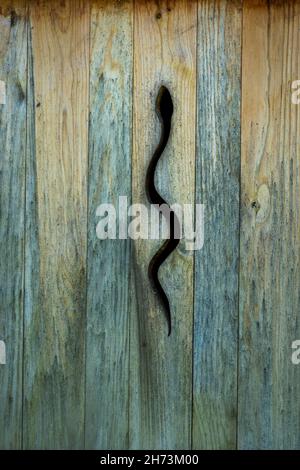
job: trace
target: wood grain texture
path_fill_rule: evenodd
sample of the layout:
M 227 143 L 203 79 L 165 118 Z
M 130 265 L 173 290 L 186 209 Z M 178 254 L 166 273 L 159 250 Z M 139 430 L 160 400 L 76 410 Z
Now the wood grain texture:
M 242 102 L 242 158 L 241 189 L 242 195 L 241 224 L 240 303 L 239 433 L 238 448 L 247 449 L 300 449 L 300 369 L 291 362 L 291 343 L 300 336 L 299 312 L 300 308 L 299 289 L 300 268 L 299 191 L 299 139 L 300 107 L 292 104 L 291 83 L 300 77 L 299 60 L 300 34 L 300 2 L 289 2 L 246 1 L 244 7 Z
M 291 364 L 292 342 L 300 338 L 299 310 L 300 248 L 299 162 L 300 106 L 292 104 L 292 82 L 300 79 L 300 0 L 291 0 L 41 0 L 0 0 L 0 340 L 6 343 L 6 365 L 0 365 L 0 448 L 130 449 L 300 449 L 300 366 Z M 160 137 L 161 128 L 154 105 L 161 84 L 169 88 L 174 104 L 171 137 L 157 167 L 156 182 L 160 193 L 168 202 L 205 204 L 205 238 L 203 248 L 193 256 L 182 241 L 160 270 L 160 278 L 171 302 L 172 334 L 168 338 L 166 317 L 148 279 L 148 263 L 163 241 L 98 240 L 96 208 L 103 202 L 118 205 L 118 196 L 128 196 L 127 202 L 143 203 L 149 208 L 145 186 L 146 170 Z
M 24 251 L 25 165 L 26 133 L 26 74 L 27 60 L 26 37 L 27 26 L 25 1 L 2 1 L 0 9 L 0 80 L 4 81 L 6 90 L 5 103 L 0 105 L 0 259 L 0 340 L 4 341 L 6 346 L 6 365 L 0 365 L 0 449 L 20 448 L 22 440 L 22 357 L 23 343 Z
M 27 117 L 30 124 L 27 187 L 26 288 L 25 311 L 25 344 L 24 357 L 25 365 L 24 388 L 24 448 L 81 448 L 84 444 L 84 418 L 86 275 L 87 182 L 88 93 L 89 77 L 89 7 L 81 0 L 68 0 L 63 3 L 57 0 L 53 2 L 35 1 L 30 3 L 30 16 L 32 28 L 32 46 L 29 51 L 33 58 L 34 105 L 29 108 L 36 115 Z
M 197 141 L 196 201 L 205 205 L 205 236 L 203 249 L 196 252 L 195 261 L 195 304 L 193 426 L 193 449 L 230 449 L 236 447 L 237 363 L 238 288 L 239 224 L 240 128 L 240 68 L 241 46 L 241 1 L 208 0 L 199 2 L 198 8 Z
M 89 137 L 89 217 L 88 240 L 88 289 L 87 308 L 88 314 L 87 337 L 86 422 L 86 447 L 102 449 L 128 449 L 129 328 L 130 256 L 131 239 L 99 240 L 96 235 L 96 226 L 100 219 L 96 214 L 97 206 L 102 203 L 112 203 L 118 209 L 118 196 L 126 196 L 129 204 L 131 200 L 132 103 L 132 61 L 133 53 L 132 22 L 133 6 L 131 1 L 119 2 L 107 2 L 102 0 L 93 2 L 91 12 L 90 132 Z
M 136 240 L 134 244 L 133 257 L 133 282 L 131 338 L 130 389 L 130 448 L 175 449 L 186 449 L 191 447 L 192 352 L 193 294 L 193 253 L 186 252 L 183 240 L 160 269 L 160 278 L 170 300 L 172 315 L 172 333 L 169 337 L 164 313 L 153 291 L 147 274 L 149 261 L 163 241 Z M 148 204 L 145 192 L 145 179 L 147 166 L 159 141 L 161 129 L 155 110 L 156 97 L 162 84 L 168 87 L 173 100 L 174 108 L 172 129 L 168 145 L 157 166 L 157 186 L 163 198 L 170 203 L 194 203 L 195 155 L 196 56 L 197 4 L 193 1 L 175 1 L 135 2 L 134 51 L 134 127 L 132 172 L 133 202 Z

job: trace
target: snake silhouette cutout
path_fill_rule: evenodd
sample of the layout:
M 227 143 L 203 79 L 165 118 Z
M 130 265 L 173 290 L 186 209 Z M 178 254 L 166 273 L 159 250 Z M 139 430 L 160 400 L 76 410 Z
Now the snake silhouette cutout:
M 171 316 L 171 312 L 169 300 L 159 280 L 159 269 L 162 264 L 176 248 L 179 242 L 179 222 L 175 213 L 158 192 L 155 185 L 155 173 L 158 162 L 167 145 L 171 130 L 171 125 L 173 110 L 173 102 L 169 91 L 165 86 L 161 86 L 157 96 L 155 109 L 161 125 L 161 134 L 159 143 L 150 161 L 146 175 L 146 185 L 145 183 L 147 197 L 149 202 L 158 206 L 164 216 L 169 222 L 169 237 L 155 254 L 149 263 L 148 272 L 148 276 L 152 285 L 153 289 L 157 294 L 163 307 L 168 325 L 168 336 L 170 336 L 172 327 Z

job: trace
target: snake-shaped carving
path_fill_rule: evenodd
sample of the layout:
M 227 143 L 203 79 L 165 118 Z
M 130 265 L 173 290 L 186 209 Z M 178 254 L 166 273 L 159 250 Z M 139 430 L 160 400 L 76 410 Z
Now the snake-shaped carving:
M 171 335 L 171 314 L 169 300 L 159 280 L 158 273 L 160 267 L 167 258 L 176 248 L 179 242 L 179 222 L 175 213 L 161 196 L 158 192 L 155 186 L 155 172 L 157 164 L 167 144 L 171 129 L 171 122 L 173 111 L 173 102 L 169 91 L 165 86 L 161 86 L 156 101 L 156 110 L 161 126 L 161 134 L 160 141 L 152 157 L 147 170 L 146 179 L 146 191 L 147 197 L 150 203 L 160 206 L 161 212 L 170 219 L 169 232 L 169 237 L 152 258 L 149 264 L 148 271 L 148 275 L 154 289 L 158 295 L 164 308 L 166 317 L 168 324 L 168 335 Z

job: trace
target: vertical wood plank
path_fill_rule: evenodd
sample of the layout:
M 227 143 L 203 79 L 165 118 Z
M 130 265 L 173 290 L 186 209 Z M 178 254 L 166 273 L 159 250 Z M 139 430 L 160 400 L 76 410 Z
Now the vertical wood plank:
M 195 324 L 194 347 L 193 446 L 196 449 L 229 449 L 236 447 L 237 382 L 238 288 L 239 224 L 240 124 L 240 67 L 241 45 L 241 1 L 203 0 L 198 3 L 197 102 L 197 146 L 196 201 L 205 205 L 205 237 L 203 249 L 197 252 L 195 258 Z
M 101 0 L 92 2 L 91 18 L 90 124 L 89 143 L 89 216 L 88 239 L 88 296 L 87 300 L 88 316 L 87 342 L 86 421 L 86 447 L 105 449 L 128 449 L 128 428 L 129 338 L 130 240 L 101 240 L 96 237 L 96 226 L 100 219 L 96 215 L 97 206 L 102 203 L 112 203 L 118 209 L 118 196 L 127 196 L 129 205 L 131 201 L 132 98 L 132 58 L 133 54 L 132 21 L 133 8 L 132 1 L 118 2 L 108 2 Z
M 240 295 L 240 357 L 239 380 L 239 447 L 243 449 L 295 449 L 300 447 L 300 368 L 291 363 L 292 342 L 300 337 L 299 313 L 300 309 L 299 286 L 300 271 L 299 188 L 300 167 L 299 163 L 300 107 L 292 103 L 292 82 L 300 78 L 299 52 L 300 44 L 300 3 L 295 1 L 282 2 L 248 1 L 244 5 L 242 105 L 242 177 Z
M 37 0 L 30 3 L 30 14 L 32 29 L 32 50 L 29 51 L 33 59 L 34 105 L 29 109 L 36 115 L 28 117 L 28 122 L 36 127 L 29 130 L 30 150 L 27 177 L 27 214 L 26 261 L 25 336 L 24 417 L 24 448 L 83 448 L 84 438 L 85 328 L 86 286 L 87 170 L 89 35 L 89 8 L 85 1 L 77 0 L 67 0 L 63 3 L 57 0 L 50 2 Z
M 23 331 L 24 235 L 25 156 L 26 142 L 26 86 L 27 46 L 26 35 L 27 27 L 25 2 L 21 0 L 1 1 L 0 10 L 0 79 L 5 85 L 5 98 L 0 106 L 0 250 L 0 340 L 5 342 L 6 348 L 6 365 L 0 365 L 0 449 L 20 449 L 22 440 L 22 365 Z
M 193 253 L 186 252 L 183 240 L 160 269 L 160 278 L 170 300 L 172 315 L 172 335 L 168 337 L 164 313 L 151 287 L 147 273 L 150 260 L 163 241 L 135 240 L 133 254 L 133 280 L 134 286 L 132 304 L 130 383 L 130 448 L 175 449 L 188 449 L 191 445 L 192 354 L 193 294 Z M 156 96 L 162 84 L 168 87 L 173 99 L 174 109 L 170 139 L 157 167 L 157 186 L 164 199 L 170 203 L 194 203 L 195 155 L 196 55 L 197 3 L 193 1 L 151 1 L 135 2 L 134 45 L 134 125 L 132 176 L 133 202 L 145 204 L 149 208 L 145 192 L 145 179 L 147 167 L 158 144 L 161 130 L 155 109 Z

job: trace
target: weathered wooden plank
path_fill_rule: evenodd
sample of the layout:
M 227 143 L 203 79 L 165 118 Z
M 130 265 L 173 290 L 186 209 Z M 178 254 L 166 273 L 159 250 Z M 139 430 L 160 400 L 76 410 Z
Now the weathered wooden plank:
M 132 58 L 133 54 L 132 21 L 133 8 L 132 1 L 108 3 L 104 0 L 92 2 L 91 15 L 91 52 L 90 99 L 89 168 L 89 213 L 88 236 L 88 291 L 87 304 L 88 314 L 87 337 L 86 425 L 86 447 L 105 449 L 128 449 L 128 420 L 129 344 L 130 240 L 101 240 L 96 237 L 96 226 L 100 219 L 96 215 L 97 206 L 102 203 L 112 203 L 118 209 L 118 196 L 127 196 L 129 205 L 131 201 L 132 98 Z
M 3 90 L 2 101 L 0 105 L 0 240 L 0 340 L 5 342 L 6 350 L 6 365 L 0 365 L 0 449 L 20 448 L 22 440 L 22 371 L 23 325 L 24 241 L 25 150 L 26 146 L 26 78 L 27 56 L 26 37 L 27 33 L 26 10 L 25 2 L 21 0 L 1 1 L 0 12 L 0 79 L 3 83 Z
M 29 116 L 29 147 L 27 181 L 26 291 L 25 305 L 24 392 L 24 448 L 79 448 L 84 446 L 84 418 L 85 344 L 87 191 L 87 161 L 89 62 L 89 7 L 81 0 L 67 0 L 63 3 L 57 0 L 51 2 L 43 1 L 30 2 L 30 16 L 32 27 L 32 47 L 29 51 L 33 58 L 34 105 L 28 109 L 35 116 Z
M 203 249 L 196 252 L 195 261 L 195 303 L 193 432 L 193 448 L 228 449 L 236 447 L 237 383 L 238 272 L 239 238 L 239 191 L 240 157 L 240 67 L 241 45 L 241 5 L 240 1 L 208 0 L 199 2 L 198 9 L 197 140 L 196 201 L 205 205 L 205 237 Z
M 241 234 L 240 295 L 239 423 L 238 443 L 240 448 L 279 449 L 300 448 L 300 368 L 291 363 L 292 342 L 300 337 L 299 312 L 300 308 L 299 289 L 300 268 L 299 191 L 299 139 L 300 107 L 292 103 L 292 81 L 300 78 L 300 65 L 298 59 L 300 44 L 300 2 L 288 2 L 246 1 L 244 7 L 242 101 Z
M 133 254 L 133 282 L 131 338 L 130 381 L 130 448 L 186 449 L 191 447 L 192 352 L 193 296 L 193 256 L 187 251 L 183 240 L 160 270 L 161 281 L 170 299 L 172 318 L 172 336 L 167 336 L 168 329 L 163 310 L 151 287 L 147 273 L 150 260 L 163 241 L 135 240 Z M 170 90 L 174 106 L 170 139 L 158 165 L 157 172 L 157 185 L 163 198 L 170 203 L 194 203 L 195 155 L 196 55 L 197 3 L 186 1 L 158 1 L 135 2 L 134 47 L 134 125 L 132 174 L 133 202 L 149 205 L 145 193 L 145 182 L 146 170 L 159 141 L 161 129 L 155 110 L 156 97 L 162 84 Z

